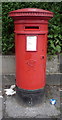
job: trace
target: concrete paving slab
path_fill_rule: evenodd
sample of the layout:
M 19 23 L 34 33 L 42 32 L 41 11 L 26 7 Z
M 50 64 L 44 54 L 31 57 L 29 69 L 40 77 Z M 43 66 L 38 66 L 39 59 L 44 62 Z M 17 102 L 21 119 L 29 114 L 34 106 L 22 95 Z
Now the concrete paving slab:
M 36 105 L 33 105 L 33 106 L 25 104 L 20 98 L 17 94 L 13 96 L 9 96 L 5 95 L 4 90 L 5 88 L 9 88 L 12 84 L 15 84 L 15 76 L 11 75 L 6 76 L 8 75 L 4 76 L 3 77 L 3 84 L 4 82 L 3 87 L 3 96 L 4 96 L 3 100 L 4 98 L 3 102 L 4 100 L 3 104 L 4 108 L 3 106 L 3 113 L 5 118 L 53 118 L 51 117 L 56 118 L 60 116 L 60 92 L 59 90 L 60 86 L 54 85 L 46 85 L 45 91 L 46 89 L 45 96 L 42 102 Z M 52 99 L 52 98 L 56 99 L 56 105 L 51 105 L 50 103 L 50 99 Z
M 46 103 L 42 103 L 42 104 L 30 107 L 21 105 L 22 104 L 18 103 L 14 97 L 7 97 L 6 104 L 6 112 L 8 116 L 8 117 L 19 118 L 40 118 L 38 117 L 45 118 L 45 117 L 48 118 L 54 116 L 54 117 L 60 114 L 60 111 L 56 109 L 56 107 L 55 106 L 50 104 L 49 101 L 46 101 Z
M 60 116 L 60 98 L 59 87 L 55 86 L 46 86 L 46 92 L 43 100 L 40 104 L 32 105 L 34 106 L 28 105 L 22 101 L 22 100 L 17 94 L 13 96 L 9 96 L 5 95 L 5 113 L 4 117 L 13 118 L 50 118 L 55 117 L 56 118 Z M 52 99 L 52 98 L 56 99 L 56 105 L 51 105 L 50 103 L 50 99 Z
M 0 96 L 0 120 L 2 119 L 2 98 Z
M 56 105 L 55 105 L 57 109 L 61 110 L 60 109 L 60 86 L 54 86 L 56 85 L 48 86 L 47 84 L 46 89 L 46 94 L 48 99 L 55 99 L 56 101 Z
M 0 75 L 0 120 L 2 119 L 2 98 L 3 100 L 2 91 L 2 75 Z

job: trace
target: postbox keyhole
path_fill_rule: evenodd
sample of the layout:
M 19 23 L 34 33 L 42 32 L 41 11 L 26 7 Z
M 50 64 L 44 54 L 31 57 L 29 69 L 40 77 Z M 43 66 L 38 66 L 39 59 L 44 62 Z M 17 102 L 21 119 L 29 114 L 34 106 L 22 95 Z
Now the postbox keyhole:
M 42 56 L 42 59 L 44 59 L 44 56 Z

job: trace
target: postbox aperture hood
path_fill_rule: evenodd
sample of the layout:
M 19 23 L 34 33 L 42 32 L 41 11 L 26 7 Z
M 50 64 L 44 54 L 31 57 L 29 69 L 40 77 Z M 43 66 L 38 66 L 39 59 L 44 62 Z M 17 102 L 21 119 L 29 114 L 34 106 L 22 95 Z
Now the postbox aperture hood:
M 28 17 L 29 19 L 30 15 L 32 17 L 37 17 L 35 18 L 40 17 L 41 19 L 44 18 L 42 19 L 47 19 L 48 20 L 52 18 L 54 13 L 47 10 L 40 9 L 34 8 L 23 8 L 25 9 L 20 9 L 9 12 L 9 16 L 13 18 L 14 19 L 21 19 L 21 16 L 23 18 L 24 17 Z

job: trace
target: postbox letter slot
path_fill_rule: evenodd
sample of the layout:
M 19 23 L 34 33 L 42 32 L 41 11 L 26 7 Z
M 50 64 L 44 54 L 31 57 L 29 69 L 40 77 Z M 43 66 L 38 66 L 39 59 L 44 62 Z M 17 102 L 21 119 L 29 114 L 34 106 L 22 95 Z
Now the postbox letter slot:
M 25 29 L 33 29 L 31 30 L 35 29 L 39 29 L 39 26 L 25 26 Z

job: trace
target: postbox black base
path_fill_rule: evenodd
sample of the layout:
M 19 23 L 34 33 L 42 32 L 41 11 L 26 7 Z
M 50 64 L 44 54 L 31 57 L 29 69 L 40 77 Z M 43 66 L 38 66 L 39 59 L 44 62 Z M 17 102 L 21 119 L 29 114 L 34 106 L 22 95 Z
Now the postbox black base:
M 36 90 L 32 90 L 31 92 L 31 90 L 27 90 L 21 89 L 16 86 L 16 91 L 19 97 L 22 99 L 24 103 L 29 105 L 33 105 L 37 104 L 42 103 L 45 93 L 45 88 L 40 89 Z

